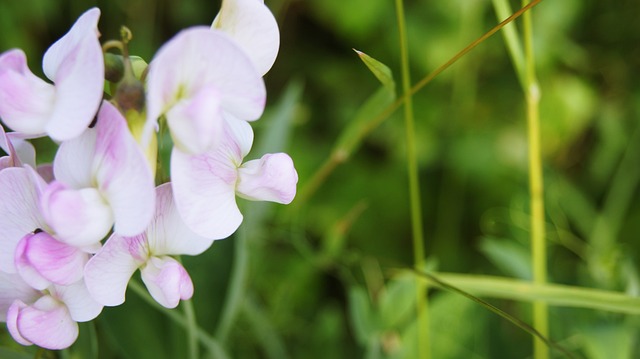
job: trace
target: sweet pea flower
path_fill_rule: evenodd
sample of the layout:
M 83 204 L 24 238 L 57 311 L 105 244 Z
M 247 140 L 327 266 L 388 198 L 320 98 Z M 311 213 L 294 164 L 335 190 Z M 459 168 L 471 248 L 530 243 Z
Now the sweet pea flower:
M 213 22 L 212 28 L 220 30 L 226 33 L 236 41 L 250 57 L 259 73 L 263 76 L 268 72 L 274 63 L 278 53 L 280 40 L 278 26 L 275 18 L 271 12 L 265 4 L 263 0 L 223 0 L 220 11 Z
M 21 298 L 17 297 L 8 308 L 5 319 L 9 332 L 15 341 L 23 345 L 30 345 L 34 344 L 46 349 L 55 350 L 65 349 L 72 345 L 78 337 L 79 330 L 77 323 L 89 321 L 97 317 L 104 307 L 91 298 L 83 281 L 81 281 L 69 286 L 51 286 L 44 291 L 28 293 L 27 289 L 16 283 L 9 283 L 17 287 L 21 287 L 30 298 L 30 300 L 25 301 Z M 0 284 L 0 291 L 11 286 L 6 284 Z M 0 275 L 0 283 L 4 281 L 7 274 Z M 8 293 L 0 293 L 1 297 Z M 14 276 L 13 282 L 18 282 Z
M 43 59 L 43 69 L 45 74 L 54 84 L 45 82 L 33 74 L 27 66 L 26 56 L 22 50 L 16 49 L 10 50 L 0 55 L 0 117 L 7 126 L 16 131 L 35 137 L 46 135 L 57 141 L 65 141 L 80 135 L 93 119 L 103 95 L 104 69 L 103 54 L 98 38 L 97 24 L 100 14 L 99 9 L 93 8 L 81 15 L 67 34 L 54 43 L 46 52 Z
M 140 268 L 143 281 L 154 299 L 164 307 L 175 308 L 181 299 L 187 301 L 193 294 L 193 284 L 188 274 L 179 262 L 169 256 L 174 255 L 198 255 L 211 246 L 213 240 L 202 237 L 192 232 L 183 222 L 175 207 L 170 182 L 157 186 L 155 215 L 145 232 L 133 237 L 129 237 L 113 234 L 98 253 L 90 259 L 85 268 L 85 280 L 89 291 L 96 300 L 105 306 L 116 306 L 123 303 L 128 282 L 135 271 Z
M 289 204 L 295 196 L 298 177 L 291 158 L 284 153 L 268 154 L 259 159 L 241 163 L 251 148 L 253 140 L 253 133 L 250 126 L 247 122 L 232 119 L 226 120 L 221 145 L 201 155 L 189 155 L 174 149 L 171 156 L 171 171 L 176 205 L 186 224 L 195 232 L 205 237 L 219 239 L 228 237 L 238 228 L 243 218 L 235 199 L 236 195 L 251 200 L 271 201 L 283 204 Z
M 35 167 L 35 149 L 31 144 L 18 136 L 14 133 L 7 134 L 2 126 L 0 126 L 0 148 L 8 155 L 0 157 L 0 169 L 11 167 L 19 167 L 25 164 Z
M 116 233 L 128 236 L 136 235 L 145 229 L 153 214 L 155 194 L 153 176 L 144 155 L 128 129 L 125 119 L 113 105 L 105 101 L 98 114 L 96 126 L 88 129 L 78 138 L 62 143 L 54 160 L 54 172 L 56 180 L 49 184 L 42 195 L 40 203 L 42 212 L 46 221 L 62 242 L 81 248 L 94 245 L 104 238 L 113 225 Z
M 247 121 L 257 120 L 263 112 L 266 98 L 266 92 L 263 80 L 243 50 L 223 32 L 203 27 L 194 27 L 182 31 L 162 46 L 150 64 L 147 80 L 147 114 L 142 143 L 146 147 L 159 117 L 165 116 L 175 147 L 186 153 L 198 154 L 216 146 L 219 141 L 223 118 L 232 117 Z

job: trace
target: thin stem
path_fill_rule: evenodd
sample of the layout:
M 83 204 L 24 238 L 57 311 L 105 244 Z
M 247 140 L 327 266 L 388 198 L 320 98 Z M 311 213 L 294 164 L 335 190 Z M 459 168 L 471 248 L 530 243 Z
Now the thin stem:
M 189 350 L 189 359 L 199 359 L 199 350 L 198 339 L 197 335 L 198 329 L 195 312 L 192 299 L 186 301 L 182 301 L 182 304 L 186 319 L 188 327 L 187 328 L 188 344 Z
M 428 75 L 423 78 L 410 89 L 378 115 L 370 120 L 366 126 L 363 126 L 361 131 L 357 134 L 358 138 L 355 142 L 360 142 L 398 109 L 404 102 L 407 97 L 411 97 L 429 83 L 441 73 L 447 69 L 465 55 L 505 26 L 510 23 L 535 6 L 539 4 L 542 0 L 534 0 L 507 18 L 487 32 L 472 42 L 446 62 Z M 332 155 L 327 158 L 320 168 L 300 191 L 301 196 L 296 199 L 296 203 L 300 205 L 305 201 L 309 199 L 313 194 L 337 167 L 347 159 L 351 153 L 349 152 L 345 153 L 343 148 L 338 147 L 333 150 Z
M 409 64 L 409 55 L 404 14 L 403 0 L 395 0 L 399 34 L 401 58 L 402 86 L 404 95 L 404 113 L 406 137 L 407 165 L 411 212 L 414 264 L 416 270 L 421 270 L 424 262 L 425 255 L 421 200 L 417 158 L 414 115 L 412 101 L 412 96 L 405 96 L 411 91 L 411 84 Z M 430 344 L 428 298 L 426 282 L 416 279 L 417 283 L 416 290 L 416 306 L 418 321 L 418 352 L 420 358 L 430 358 Z
M 525 66 L 526 73 L 525 80 L 526 86 L 525 91 L 527 110 L 527 119 L 529 150 L 529 180 L 531 223 L 531 244 L 533 267 L 533 281 L 538 285 L 544 285 L 547 280 L 547 275 L 546 260 L 547 262 L 545 231 L 544 190 L 543 181 L 540 136 L 540 127 L 539 108 L 540 92 L 535 73 L 535 62 L 533 50 L 533 30 L 531 14 L 525 13 L 523 19 Z M 533 301 L 533 320 L 534 328 L 545 337 L 548 337 L 548 307 L 546 303 L 539 301 Z M 539 338 L 534 338 L 534 359 L 549 359 L 549 352 L 546 343 Z M 523 0 L 523 5 L 527 5 L 528 0 Z
M 240 227 L 234 240 L 234 255 L 232 271 L 229 287 L 221 316 L 222 315 L 215 333 L 215 337 L 219 340 L 224 343 L 229 333 L 235 319 L 239 312 L 245 292 L 245 285 L 248 273 L 248 254 L 246 230 L 246 222 L 245 225 Z

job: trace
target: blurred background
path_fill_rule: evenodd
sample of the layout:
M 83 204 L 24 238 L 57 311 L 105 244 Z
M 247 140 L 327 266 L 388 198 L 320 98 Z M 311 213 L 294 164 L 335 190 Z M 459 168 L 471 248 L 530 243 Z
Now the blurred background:
M 195 283 L 194 301 L 198 322 L 206 331 L 215 332 L 231 358 L 415 358 L 414 284 L 410 277 L 394 275 L 391 269 L 413 266 L 404 123 L 399 110 L 368 135 L 344 165 L 338 166 L 307 201 L 286 206 L 242 202 L 247 219 L 236 236 L 217 242 L 201 257 L 182 258 Z M 640 216 L 640 26 L 637 20 L 640 5 L 637 1 L 545 0 L 533 10 L 536 63 L 542 96 L 541 109 L 549 280 L 555 283 L 639 294 Z M 496 33 L 414 96 L 426 250 L 430 269 L 442 272 L 481 274 L 530 279 L 526 121 L 523 94 L 501 35 Z M 281 46 L 277 61 L 265 78 L 268 96 L 266 116 L 255 124 L 256 142 L 249 158 L 258 158 L 266 151 L 287 151 L 295 161 L 301 190 L 328 157 L 342 131 L 353 121 L 362 105 L 381 86 L 352 50 L 357 48 L 391 67 L 400 89 L 400 54 L 394 2 L 390 0 L 266 0 L 281 26 Z M 18 47 L 26 51 L 31 69 L 40 76 L 42 55 L 89 6 L 101 7 L 101 40 L 118 39 L 120 25 L 126 25 L 134 33 L 129 52 L 150 61 L 159 46 L 184 27 L 210 24 L 219 8 L 219 0 L 120 0 L 98 1 L 0 0 L 0 51 Z M 430 293 L 433 352 L 435 358 L 527 358 L 532 354 L 531 336 L 464 297 L 432 288 Z M 412 79 L 418 81 L 499 22 L 490 0 L 409 0 L 405 3 Z M 129 291 L 125 306 L 105 309 L 95 323 L 84 325 L 78 346 L 64 354 L 73 357 L 89 346 L 101 358 L 180 358 L 186 350 L 185 331 Z M 551 307 L 551 337 L 580 358 L 632 358 L 640 356 L 639 318 L 593 310 Z M 489 298 L 489 302 L 530 323 L 530 304 Z M 55 146 L 44 140 L 37 140 L 39 163 L 52 161 Z M 239 273 L 240 293 L 233 305 L 226 302 L 233 276 Z M 5 347 L 19 348 L 5 332 L 0 340 Z M 511 1 L 514 11 L 521 4 Z M 225 319 L 226 312 L 238 314 Z

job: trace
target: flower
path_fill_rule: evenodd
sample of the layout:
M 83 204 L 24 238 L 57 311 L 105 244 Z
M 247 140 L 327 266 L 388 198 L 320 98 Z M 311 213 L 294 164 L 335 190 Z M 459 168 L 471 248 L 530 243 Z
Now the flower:
M 212 28 L 220 30 L 226 33 L 242 47 L 245 52 L 251 59 L 259 73 L 263 76 L 269 71 L 276 59 L 280 42 L 278 26 L 276 21 L 273 15 L 265 5 L 263 0 L 223 0 L 220 11 L 213 22 Z
M 45 189 L 40 202 L 43 215 L 46 221 L 61 241 L 79 247 L 92 246 L 104 238 L 113 225 L 116 233 L 129 236 L 136 235 L 144 230 L 153 215 L 154 203 L 154 180 L 144 155 L 128 129 L 124 118 L 113 105 L 105 101 L 99 111 L 95 127 L 88 129 L 78 138 L 62 143 L 54 159 L 54 168 L 55 180 Z
M 103 95 L 104 69 L 103 54 L 98 38 L 97 24 L 100 14 L 99 9 L 93 8 L 81 15 L 68 33 L 52 45 L 45 54 L 43 60 L 43 69 L 45 74 L 54 84 L 50 84 L 37 77 L 29 70 L 24 52 L 18 49 L 10 50 L 0 55 L 0 117 L 7 126 L 16 131 L 35 137 L 47 135 L 57 141 L 65 141 L 80 135 L 93 119 Z
M 124 302 L 127 283 L 137 268 L 141 270 L 142 278 L 153 298 L 162 305 L 168 308 L 175 308 L 181 299 L 185 300 L 191 298 L 193 291 L 193 285 L 188 274 L 179 262 L 169 256 L 174 255 L 198 255 L 211 246 L 213 240 L 202 237 L 192 232 L 183 222 L 175 207 L 170 183 L 166 183 L 156 188 L 156 205 L 155 214 L 146 231 L 136 236 L 130 237 L 113 234 L 98 253 L 90 259 L 85 268 L 85 279 L 89 291 L 96 300 L 106 306 L 117 306 Z
M 149 137 L 161 116 L 165 116 L 175 146 L 185 153 L 198 154 L 216 146 L 219 142 L 223 119 L 229 117 L 248 121 L 257 120 L 261 115 L 265 105 L 266 93 L 263 81 L 246 54 L 224 33 L 204 27 L 194 27 L 182 31 L 161 47 L 150 64 L 147 85 L 147 119 L 143 135 L 143 147 L 147 144 Z
M 0 169 L 11 167 L 20 167 L 25 163 L 35 168 L 35 148 L 29 142 L 25 141 L 14 133 L 5 133 L 4 128 L 0 125 L 0 148 L 9 155 L 0 157 Z
M 298 177 L 291 158 L 283 153 L 265 155 L 261 159 L 242 163 L 252 146 L 253 134 L 250 125 L 246 122 L 232 119 L 225 122 L 222 142 L 218 147 L 200 155 L 191 155 L 174 150 L 171 156 L 171 169 L 174 192 L 177 207 L 185 222 L 193 231 L 205 237 L 219 239 L 228 237 L 238 228 L 243 218 L 235 199 L 236 195 L 251 200 L 263 200 L 286 204 L 290 203 L 295 196 Z

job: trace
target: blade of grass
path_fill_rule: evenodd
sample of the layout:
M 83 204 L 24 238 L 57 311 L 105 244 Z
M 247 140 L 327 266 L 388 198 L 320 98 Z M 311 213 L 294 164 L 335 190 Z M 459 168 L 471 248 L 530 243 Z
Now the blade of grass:
M 296 208 L 310 198 L 321 185 L 338 166 L 346 161 L 352 153 L 356 150 L 363 139 L 396 111 L 404 102 L 406 98 L 412 96 L 465 55 L 505 26 L 510 23 L 535 6 L 539 4 L 542 0 L 534 0 L 504 20 L 468 45 L 445 63 L 423 78 L 412 87 L 409 92 L 404 94 L 394 102 L 388 106 L 377 115 L 364 124 L 354 136 L 358 136 L 351 141 L 354 145 L 349 149 L 340 148 L 339 146 L 334 147 L 331 154 L 300 190 L 295 203 L 297 204 Z
M 403 0 L 395 0 L 399 36 L 401 59 L 402 86 L 404 97 L 404 111 L 407 158 L 407 169 L 409 188 L 413 251 L 414 257 L 414 267 L 418 270 L 422 268 L 425 256 L 422 210 L 418 169 L 415 130 L 415 123 L 412 98 L 409 94 L 411 85 L 409 62 L 409 55 Z M 418 281 L 416 288 L 416 312 L 419 319 L 418 328 L 418 354 L 420 358 L 430 359 L 430 347 L 428 292 L 426 282 Z

